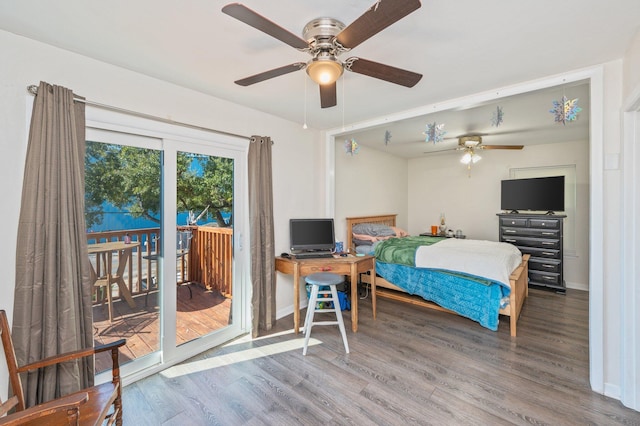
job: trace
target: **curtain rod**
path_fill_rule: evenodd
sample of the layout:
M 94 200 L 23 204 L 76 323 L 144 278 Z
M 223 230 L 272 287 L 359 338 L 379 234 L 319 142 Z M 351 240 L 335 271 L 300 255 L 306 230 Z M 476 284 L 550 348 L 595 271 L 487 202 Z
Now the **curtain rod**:
M 198 130 L 201 130 L 223 135 L 237 137 L 252 140 L 252 137 L 237 134 L 213 129 L 187 123 L 179 122 L 164 118 L 134 111 L 122 108 L 90 101 L 77 97 L 74 93 L 74 101 L 83 103 L 92 106 L 117 112 L 120 112 L 139 117 L 165 123 Z M 27 88 L 28 92 L 35 96 L 38 91 L 38 85 L 29 85 Z

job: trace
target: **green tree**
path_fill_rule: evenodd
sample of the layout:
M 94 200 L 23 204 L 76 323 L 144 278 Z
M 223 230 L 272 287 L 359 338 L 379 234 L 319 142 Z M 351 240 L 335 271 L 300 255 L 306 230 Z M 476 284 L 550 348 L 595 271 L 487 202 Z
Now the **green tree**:
M 143 217 L 160 224 L 160 203 L 161 151 L 93 142 L 88 141 L 86 145 L 85 164 L 85 207 L 87 226 L 101 223 L 104 215 L 103 203 L 107 202 L 122 210 L 128 211 L 132 217 Z M 220 226 L 227 226 L 222 218 L 222 212 L 230 212 L 233 204 L 233 160 L 226 158 L 205 156 L 179 152 L 177 162 L 177 212 L 193 211 L 196 215 L 208 208 L 216 217 Z

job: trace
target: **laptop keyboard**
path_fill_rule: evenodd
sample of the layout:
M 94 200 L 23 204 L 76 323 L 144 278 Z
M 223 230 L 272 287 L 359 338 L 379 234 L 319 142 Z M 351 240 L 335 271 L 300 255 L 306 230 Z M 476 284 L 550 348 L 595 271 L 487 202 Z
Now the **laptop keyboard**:
M 295 257 L 297 259 L 304 259 L 323 258 L 331 258 L 334 256 L 330 253 L 299 253 L 301 254 L 296 254 Z

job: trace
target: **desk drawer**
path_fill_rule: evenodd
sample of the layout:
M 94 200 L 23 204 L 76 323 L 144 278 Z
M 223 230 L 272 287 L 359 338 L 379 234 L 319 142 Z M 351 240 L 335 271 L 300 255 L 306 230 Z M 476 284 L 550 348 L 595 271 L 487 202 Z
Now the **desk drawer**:
M 350 264 L 346 263 L 328 263 L 324 264 L 320 263 L 316 263 L 307 265 L 303 264 L 304 263 L 300 264 L 300 275 L 305 276 L 313 273 L 322 272 L 330 272 L 335 273 L 341 275 L 349 275 L 351 270 Z

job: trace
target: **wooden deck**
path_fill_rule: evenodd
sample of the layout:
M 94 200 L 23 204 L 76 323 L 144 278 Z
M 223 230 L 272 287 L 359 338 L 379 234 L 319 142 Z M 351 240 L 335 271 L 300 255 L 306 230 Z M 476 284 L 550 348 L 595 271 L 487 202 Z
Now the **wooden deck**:
M 158 349 L 159 345 L 159 318 L 158 291 L 152 291 L 148 296 L 141 294 L 134 297 L 136 308 L 130 308 L 124 300 L 114 300 L 113 307 L 113 323 L 109 323 L 107 305 L 95 305 L 93 309 L 94 321 L 94 340 L 96 345 L 110 342 L 123 338 L 127 339 L 127 343 L 120 353 L 121 364 L 148 354 Z M 193 296 L 189 298 L 189 290 L 184 286 L 178 287 L 177 306 L 177 344 L 179 345 L 228 325 L 230 321 L 231 303 L 231 298 L 226 298 L 217 291 L 210 291 L 197 284 L 190 284 Z M 100 372 L 110 368 L 111 362 L 108 354 L 101 354 L 96 359 L 96 372 Z

